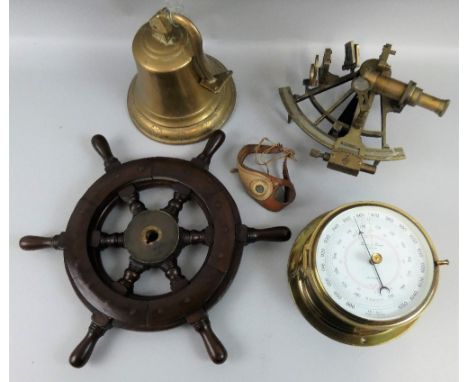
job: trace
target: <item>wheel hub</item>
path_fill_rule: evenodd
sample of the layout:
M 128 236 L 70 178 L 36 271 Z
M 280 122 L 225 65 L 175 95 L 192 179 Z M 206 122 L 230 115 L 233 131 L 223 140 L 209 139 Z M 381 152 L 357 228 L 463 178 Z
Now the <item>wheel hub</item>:
M 161 263 L 167 259 L 176 250 L 179 240 L 179 227 L 175 219 L 169 214 L 159 209 L 154 211 L 144 211 L 140 213 L 132 219 L 124 233 L 124 240 L 125 246 L 130 253 L 132 258 L 137 261 L 144 264 L 153 265 Z

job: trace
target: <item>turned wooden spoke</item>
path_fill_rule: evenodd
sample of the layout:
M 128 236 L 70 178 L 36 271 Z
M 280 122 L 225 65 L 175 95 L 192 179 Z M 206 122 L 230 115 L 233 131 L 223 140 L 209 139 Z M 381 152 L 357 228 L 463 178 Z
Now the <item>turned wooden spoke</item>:
M 170 286 L 172 291 L 176 291 L 181 289 L 186 286 L 189 282 L 182 273 L 180 267 L 178 266 L 176 261 L 172 260 L 162 264 L 160 268 L 163 270 L 166 276 L 170 281 Z
M 101 248 L 112 247 L 124 247 L 124 233 L 115 233 L 109 234 L 102 232 L 101 231 L 101 235 L 99 244 Z
M 211 134 L 209 138 L 203 151 L 196 157 L 192 159 L 192 163 L 201 168 L 208 170 L 211 160 L 213 156 L 223 143 L 225 139 L 225 135 L 222 131 L 218 130 Z
M 193 326 L 195 330 L 199 333 L 202 338 L 205 345 L 207 351 L 211 359 L 214 363 L 219 364 L 223 363 L 227 358 L 227 352 L 224 346 L 212 329 L 210 321 L 207 314 L 205 310 L 201 310 L 186 317 L 187 322 Z
M 181 227 L 179 229 L 180 231 L 179 238 L 181 246 L 184 247 L 190 245 L 202 244 L 206 245 L 210 245 L 212 240 L 212 230 L 208 227 L 200 231 L 198 230 L 187 230 Z
M 134 185 L 129 185 L 120 191 L 119 194 L 120 199 L 128 205 L 131 213 L 135 216 L 144 211 L 147 211 L 145 206 L 140 200 L 140 196 Z
M 271 241 L 278 242 L 287 241 L 291 237 L 291 233 L 289 228 L 282 226 L 266 228 L 267 229 L 257 229 L 249 227 L 244 225 L 241 229 L 240 234 L 243 239 L 246 243 L 246 245 L 258 241 Z
M 111 150 L 108 142 L 104 136 L 98 134 L 98 135 L 93 136 L 91 141 L 93 146 L 96 151 L 101 157 L 103 159 L 106 172 L 108 172 L 120 166 L 121 165 L 119 161 L 113 154 Z
M 97 342 L 112 326 L 112 320 L 100 313 L 98 313 L 93 315 L 91 323 L 85 336 L 82 340 L 76 347 L 71 354 L 69 358 L 69 361 L 72 366 L 79 368 L 85 365 L 88 361 L 92 353 Z
M 118 280 L 116 284 L 116 288 L 123 293 L 129 293 L 133 292 L 133 288 L 135 283 L 140 277 L 143 272 L 148 269 L 148 267 L 137 263 L 131 260 L 130 261 L 129 265 L 125 271 L 123 277 Z
M 182 209 L 184 204 L 190 197 L 190 190 L 186 189 L 187 190 L 183 190 L 179 191 L 177 189 L 174 193 L 173 197 L 168 203 L 162 210 L 163 211 L 169 213 L 177 222 L 178 220 L 179 214 Z
M 22 237 L 19 244 L 23 250 L 36 250 L 46 248 L 53 248 L 59 250 L 64 249 L 65 233 L 60 234 L 50 237 L 34 236 L 30 235 Z
M 103 232 L 98 231 L 94 231 L 91 235 L 91 246 L 95 248 L 103 249 L 111 247 L 118 248 L 125 247 L 124 242 L 124 233 L 114 233 L 110 234 Z

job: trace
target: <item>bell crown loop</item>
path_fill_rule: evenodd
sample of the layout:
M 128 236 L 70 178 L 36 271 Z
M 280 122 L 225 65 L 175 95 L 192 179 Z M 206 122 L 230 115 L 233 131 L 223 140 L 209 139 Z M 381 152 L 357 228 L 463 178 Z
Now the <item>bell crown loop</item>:
M 232 71 L 228 70 L 214 74 L 208 67 L 203 49 L 202 36 L 198 29 L 190 19 L 178 13 L 173 13 L 167 8 L 162 8 L 137 32 L 133 44 L 133 50 L 135 59 L 145 70 L 156 73 L 177 71 L 187 65 L 193 60 L 195 69 L 200 78 L 199 84 L 214 93 L 218 93 L 232 76 Z

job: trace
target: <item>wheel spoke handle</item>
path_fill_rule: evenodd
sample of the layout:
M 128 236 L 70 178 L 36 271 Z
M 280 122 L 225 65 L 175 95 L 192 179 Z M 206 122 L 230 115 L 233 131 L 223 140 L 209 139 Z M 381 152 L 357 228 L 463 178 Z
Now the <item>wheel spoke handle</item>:
M 246 243 L 249 244 L 258 241 L 272 241 L 277 242 L 288 241 L 291 236 L 291 232 L 289 228 L 284 226 L 273 227 L 262 229 L 257 229 L 244 226 L 244 233 L 246 236 Z
M 25 236 L 20 239 L 19 246 L 24 250 L 35 250 L 47 248 L 53 248 L 59 250 L 64 249 L 64 233 L 50 237 L 33 236 L 31 235 Z
M 213 133 L 210 136 L 203 151 L 196 158 L 192 159 L 193 163 L 206 170 L 208 170 L 211 160 L 216 151 L 219 149 L 224 142 L 225 138 L 225 134 L 222 131 L 218 130 Z
M 106 171 L 107 172 L 120 165 L 119 161 L 113 154 L 110 147 L 108 142 L 104 136 L 98 134 L 93 136 L 91 141 L 93 147 L 99 155 L 100 155 L 104 162 L 104 166 Z
M 93 321 L 90 325 L 87 333 L 80 343 L 76 347 L 71 354 L 69 358 L 69 362 L 73 367 L 80 368 L 84 366 L 88 361 L 91 356 L 95 346 L 98 340 L 104 335 L 107 330 L 111 328 L 110 319 L 106 325 L 102 325 L 98 324 Z
M 202 311 L 195 314 L 187 318 L 187 322 L 191 324 L 194 328 L 200 335 L 202 338 L 209 356 L 214 363 L 220 364 L 226 361 L 227 357 L 227 352 L 224 346 L 212 329 L 211 324 L 206 312 Z

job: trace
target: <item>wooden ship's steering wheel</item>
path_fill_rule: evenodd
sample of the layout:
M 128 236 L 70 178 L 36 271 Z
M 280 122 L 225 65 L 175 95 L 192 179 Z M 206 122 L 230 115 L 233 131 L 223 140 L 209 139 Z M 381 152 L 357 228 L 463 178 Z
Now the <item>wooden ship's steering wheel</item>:
M 99 134 L 92 138 L 92 145 L 104 161 L 106 173 L 89 188 L 77 204 L 69 220 L 66 231 L 52 237 L 25 236 L 20 241 L 21 248 L 27 250 L 39 249 L 48 247 L 63 250 L 66 270 L 70 281 L 77 295 L 93 314 L 87 334 L 72 353 L 69 360 L 72 366 L 81 367 L 88 361 L 98 339 L 112 327 L 143 331 L 165 330 L 185 323 L 190 323 L 202 337 L 209 355 L 216 364 L 226 361 L 227 352 L 212 330 L 207 311 L 226 291 L 237 271 L 245 245 L 260 240 L 287 241 L 291 234 L 287 227 L 276 227 L 264 229 L 250 228 L 242 224 L 236 204 L 222 183 L 208 171 L 211 158 L 224 141 L 224 132 L 216 131 L 209 139 L 203 152 L 190 161 L 163 157 L 148 158 L 121 163 L 113 155 L 106 139 Z M 151 268 L 159 268 L 170 281 L 171 292 L 151 297 L 134 293 L 134 285 L 142 273 Z M 184 247 L 195 244 L 202 244 L 208 247 L 207 256 L 201 268 L 191 280 L 184 277 L 177 261 Z M 101 251 L 108 247 L 125 247 L 130 254 L 128 266 L 119 280 L 113 280 L 105 270 L 101 257 Z M 102 231 L 103 224 L 110 211 L 119 201 L 127 204 L 133 216 L 125 231 L 118 233 L 106 233 Z M 203 230 L 188 230 L 179 225 L 179 213 L 187 200 L 194 200 L 202 210 L 209 225 Z M 164 208 L 157 210 L 148 210 L 139 198 L 139 191 L 151 188 L 171 187 L 174 191 L 173 197 Z

